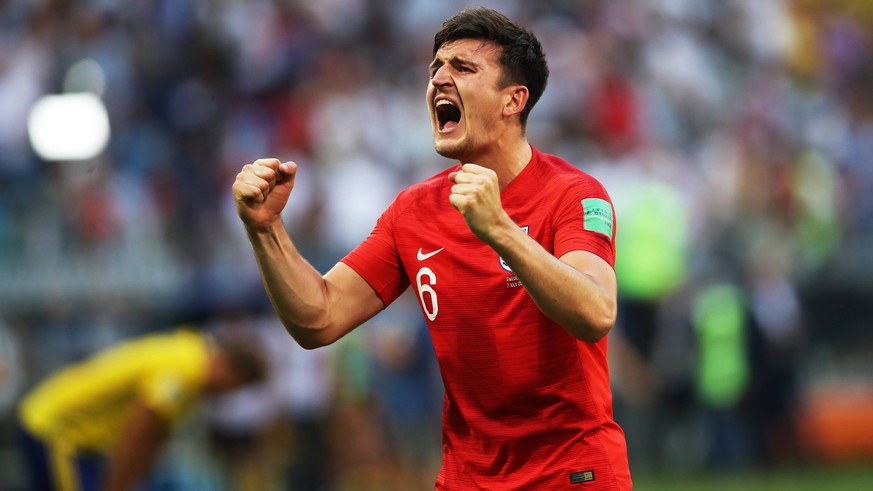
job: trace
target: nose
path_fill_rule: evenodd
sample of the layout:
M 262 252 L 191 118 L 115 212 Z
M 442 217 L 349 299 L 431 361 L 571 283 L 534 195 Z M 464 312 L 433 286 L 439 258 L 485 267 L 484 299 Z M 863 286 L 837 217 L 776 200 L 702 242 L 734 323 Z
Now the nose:
M 452 80 L 448 73 L 449 65 L 442 65 L 434 71 L 431 77 L 431 84 L 438 87 L 441 86 L 445 86 L 451 84 Z

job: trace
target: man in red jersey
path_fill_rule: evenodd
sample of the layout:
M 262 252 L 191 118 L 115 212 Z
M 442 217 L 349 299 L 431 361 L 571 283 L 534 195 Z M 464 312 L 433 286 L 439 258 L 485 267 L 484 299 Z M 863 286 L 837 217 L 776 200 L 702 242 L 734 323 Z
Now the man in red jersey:
M 302 259 L 279 218 L 294 185 L 296 163 L 264 158 L 244 167 L 233 186 L 237 208 L 253 247 L 268 292 L 286 329 L 305 348 L 329 345 L 382 310 L 411 285 L 416 292 L 429 327 L 445 387 L 443 424 L 444 456 L 435 489 L 450 491 L 495 490 L 632 489 L 624 435 L 614 420 L 606 355 L 607 337 L 616 317 L 615 224 L 611 199 L 598 181 L 565 161 L 532 148 L 525 136 L 527 116 L 545 88 L 549 70 L 540 44 L 532 34 L 493 9 L 465 9 L 446 21 L 435 36 L 427 98 L 436 152 L 460 163 L 400 193 L 379 219 L 370 236 L 323 276 Z

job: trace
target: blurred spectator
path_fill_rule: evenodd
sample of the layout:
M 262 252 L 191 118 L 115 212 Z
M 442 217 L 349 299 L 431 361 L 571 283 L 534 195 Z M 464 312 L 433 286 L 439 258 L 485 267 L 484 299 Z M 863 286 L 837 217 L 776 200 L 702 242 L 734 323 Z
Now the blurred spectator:
M 749 358 L 751 373 L 749 396 L 746 409 L 748 423 L 754 434 L 755 455 L 762 461 L 773 464 L 790 463 L 800 458 L 797 432 L 798 416 L 801 400 L 801 357 L 807 350 L 807 323 L 798 291 L 787 276 L 788 266 L 783 244 L 767 230 L 758 233 L 743 266 L 744 280 L 752 329 L 749 333 Z
M 16 427 L 14 423 L 15 403 L 18 398 L 24 382 L 25 374 L 23 361 L 21 355 L 20 341 L 7 326 L 0 316 L 0 448 L 14 447 L 16 440 Z M 16 469 L 19 465 L 15 453 L 5 452 L 0 454 L 0 468 L 7 469 Z M 12 471 L 7 472 L 7 482 L 0 481 L 0 485 L 15 486 L 22 486 L 24 476 L 20 473 Z
M 748 390 L 751 370 L 747 345 L 749 333 L 749 319 L 746 301 L 741 290 L 728 279 L 716 278 L 700 285 L 700 290 L 692 300 L 691 320 L 697 342 L 697 361 L 695 369 L 695 389 L 703 411 L 705 426 L 704 439 L 707 443 L 704 463 L 720 467 L 736 467 L 752 460 L 750 428 L 741 415 L 741 403 Z
M 393 309 L 381 313 L 369 323 L 367 330 L 372 361 L 374 385 L 373 390 L 381 420 L 386 422 L 386 435 L 402 479 L 403 489 L 416 490 L 426 490 L 433 486 L 441 461 L 441 435 L 439 430 L 442 404 L 442 385 L 435 356 L 426 324 L 421 320 L 415 323 L 417 305 L 414 299 L 410 300 L 408 296 L 395 304 Z
M 204 410 L 212 448 L 217 456 L 215 471 L 228 489 L 240 491 L 280 489 L 288 491 L 317 491 L 331 489 L 333 458 L 328 443 L 327 427 L 335 381 L 328 350 L 305 351 L 286 333 L 277 319 L 245 315 L 219 319 L 218 324 L 228 329 L 233 325 L 259 324 L 253 340 L 261 347 L 271 376 L 264 381 L 215 398 Z
M 0 413 L 5 414 L 8 409 L 12 407 L 18 396 L 18 393 L 22 386 L 23 378 L 19 341 L 7 327 L 2 318 L 0 318 Z

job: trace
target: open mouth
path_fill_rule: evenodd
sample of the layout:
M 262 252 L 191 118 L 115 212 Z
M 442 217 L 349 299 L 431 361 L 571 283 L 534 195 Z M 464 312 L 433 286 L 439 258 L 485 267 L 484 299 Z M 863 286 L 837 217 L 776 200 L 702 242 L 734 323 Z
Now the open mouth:
M 435 106 L 435 110 L 439 125 L 439 129 L 442 131 L 449 131 L 457 127 L 460 121 L 461 115 L 461 111 L 455 104 L 450 101 L 445 99 L 441 99 L 436 102 Z

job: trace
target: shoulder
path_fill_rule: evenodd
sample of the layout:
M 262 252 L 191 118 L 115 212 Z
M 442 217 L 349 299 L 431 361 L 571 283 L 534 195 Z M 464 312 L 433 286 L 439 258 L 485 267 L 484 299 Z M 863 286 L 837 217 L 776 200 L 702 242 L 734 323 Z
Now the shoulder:
M 191 326 L 187 326 L 177 330 L 168 335 L 168 349 L 174 348 L 179 353 L 187 360 L 182 361 L 183 366 L 187 366 L 187 363 L 192 363 L 197 367 L 204 364 L 205 360 L 208 356 L 208 352 L 213 341 L 212 336 L 199 329 L 194 328 Z
M 152 344 L 148 348 L 152 360 L 156 362 L 149 365 L 148 371 L 141 376 L 140 383 L 141 397 L 144 403 L 158 412 L 171 419 L 177 414 L 180 408 L 189 403 L 205 384 L 208 370 L 209 337 L 198 331 L 184 329 L 150 338 Z M 139 356 L 146 356 L 144 352 Z
M 183 378 L 197 377 L 201 371 L 205 369 L 208 356 L 209 337 L 202 332 L 190 326 L 185 326 L 176 330 L 149 335 L 131 342 L 125 355 L 132 360 L 139 360 L 142 364 L 142 369 L 146 372 L 142 375 L 147 378 L 155 376 L 165 377 L 169 374 Z
M 550 154 L 534 149 L 535 155 L 538 160 L 540 169 L 539 175 L 544 185 L 548 184 L 553 191 L 561 190 L 568 191 L 573 190 L 576 194 L 580 193 L 587 196 L 610 200 L 605 186 L 597 178 L 577 166 L 558 156 Z
M 195 326 L 185 325 L 162 332 L 157 332 L 133 339 L 125 343 L 127 348 L 142 354 L 152 354 L 156 357 L 173 356 L 180 352 L 200 352 L 205 351 L 208 337 Z

